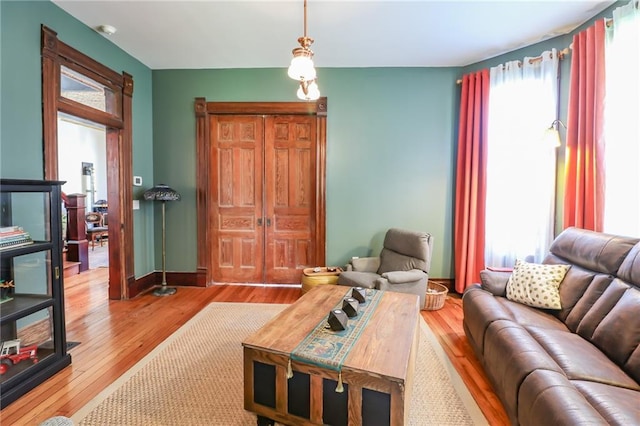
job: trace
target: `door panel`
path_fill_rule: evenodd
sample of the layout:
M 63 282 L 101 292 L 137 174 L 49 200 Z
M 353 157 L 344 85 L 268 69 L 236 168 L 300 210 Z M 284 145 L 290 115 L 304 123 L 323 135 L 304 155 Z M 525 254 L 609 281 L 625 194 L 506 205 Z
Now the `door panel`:
M 199 285 L 208 285 L 220 282 L 300 283 L 301 271 L 304 267 L 325 264 L 326 236 L 326 148 L 327 98 L 321 98 L 314 102 L 207 102 L 205 98 L 198 97 L 195 102 L 196 129 L 197 235 L 197 262 Z M 238 157 L 237 149 L 248 149 L 249 153 L 243 159 Z M 235 122 L 233 117 L 244 117 Z M 262 218 L 262 227 L 258 222 Z
M 265 263 L 266 283 L 299 283 L 303 268 L 315 266 L 316 258 L 314 251 L 315 236 L 312 230 L 315 229 L 315 186 L 316 120 L 315 116 L 266 116 L 265 123 L 265 203 L 266 228 Z
M 212 186 L 214 190 L 211 202 L 212 256 L 213 271 L 216 282 L 261 282 L 263 278 L 263 256 L 264 234 L 262 225 L 263 199 L 263 118 L 258 116 L 238 115 L 212 115 L 210 119 L 211 138 L 210 157 Z

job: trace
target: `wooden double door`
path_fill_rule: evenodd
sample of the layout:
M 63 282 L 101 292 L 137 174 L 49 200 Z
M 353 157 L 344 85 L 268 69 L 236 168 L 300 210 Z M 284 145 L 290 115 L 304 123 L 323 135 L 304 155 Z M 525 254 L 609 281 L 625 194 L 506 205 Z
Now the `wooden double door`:
M 280 283 L 300 283 L 302 269 L 317 265 L 319 260 L 324 261 L 324 254 L 317 253 L 324 244 L 324 234 L 321 242 L 317 241 L 318 199 L 318 174 L 317 117 L 313 115 L 283 114 L 209 114 L 209 167 L 209 210 L 211 262 L 212 279 L 216 282 Z

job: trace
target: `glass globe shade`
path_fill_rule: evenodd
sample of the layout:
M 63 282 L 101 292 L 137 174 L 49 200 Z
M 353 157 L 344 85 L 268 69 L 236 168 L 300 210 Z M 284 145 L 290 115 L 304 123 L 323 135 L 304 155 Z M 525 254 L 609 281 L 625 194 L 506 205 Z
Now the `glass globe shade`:
M 303 90 L 302 85 L 300 85 L 296 93 L 298 99 L 303 100 L 308 100 L 306 95 Z
M 310 101 L 319 99 L 320 93 L 316 82 L 314 81 L 309 83 L 307 87 L 307 93 L 304 92 L 303 87 L 303 83 L 301 83 L 297 91 L 297 97 L 302 100 L 306 100 Z
M 544 142 L 550 147 L 556 148 L 561 146 L 562 144 L 560 136 L 559 131 L 553 127 L 549 127 L 544 133 L 542 137 Z
M 295 80 L 303 81 L 307 81 L 312 80 L 316 78 L 316 71 L 312 60 L 309 56 L 299 55 L 292 58 L 291 64 L 288 69 L 288 76 Z
M 308 100 L 315 100 L 319 99 L 320 95 L 320 92 L 317 84 L 314 80 L 313 82 L 309 84 L 307 91 L 307 96 Z

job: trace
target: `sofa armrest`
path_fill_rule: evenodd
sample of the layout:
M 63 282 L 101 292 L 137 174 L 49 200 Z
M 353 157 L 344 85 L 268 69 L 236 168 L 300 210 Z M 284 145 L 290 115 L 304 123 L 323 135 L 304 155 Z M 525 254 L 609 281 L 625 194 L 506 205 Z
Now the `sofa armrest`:
M 512 273 L 508 271 L 494 271 L 486 269 L 480 272 L 481 282 L 481 288 L 491 293 L 496 296 L 506 297 L 506 287 L 508 280 Z
M 352 258 L 350 262 L 347 266 L 347 271 L 366 272 L 371 272 L 376 273 L 380 265 L 380 257 L 361 257 L 359 258 Z
M 426 272 L 416 269 L 406 271 L 396 271 L 386 272 L 382 274 L 382 277 L 387 279 L 390 284 L 401 284 L 420 280 L 426 276 Z

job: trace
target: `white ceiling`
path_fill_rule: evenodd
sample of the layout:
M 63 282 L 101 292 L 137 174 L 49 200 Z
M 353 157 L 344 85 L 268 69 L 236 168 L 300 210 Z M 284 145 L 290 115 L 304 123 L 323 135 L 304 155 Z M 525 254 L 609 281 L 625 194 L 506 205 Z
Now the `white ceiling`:
M 460 0 L 456 1 L 308 0 L 308 36 L 314 38 L 315 65 L 319 67 L 429 67 L 464 66 L 559 35 L 566 34 L 612 4 L 613 0 L 504 0 L 500 1 Z M 108 39 L 152 69 L 248 68 L 287 67 L 292 49 L 298 46 L 297 39 L 303 32 L 303 0 L 172 1 L 162 0 L 51 0 L 56 4 L 91 28 L 106 24 L 116 27 L 117 32 Z

